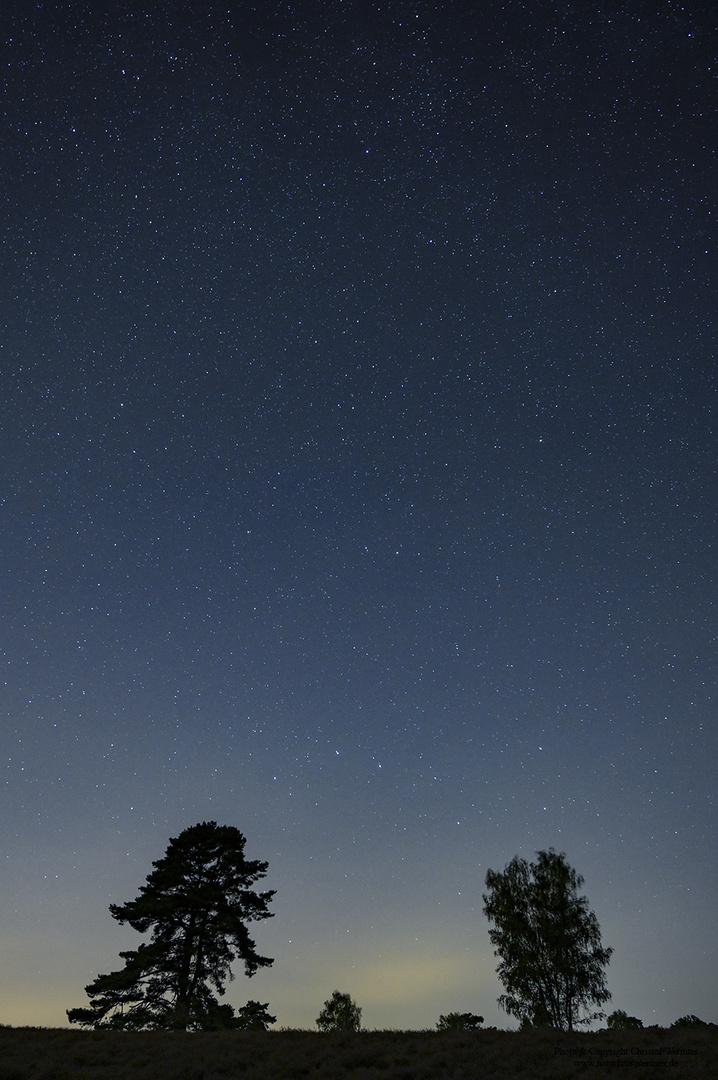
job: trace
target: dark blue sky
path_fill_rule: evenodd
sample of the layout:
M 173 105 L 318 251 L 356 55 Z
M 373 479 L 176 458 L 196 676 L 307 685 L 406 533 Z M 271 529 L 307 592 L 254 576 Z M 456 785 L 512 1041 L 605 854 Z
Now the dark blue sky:
M 4 117 L 0 387 L 1 750 L 4 769 L 0 1021 L 60 1025 L 88 982 L 135 945 L 106 909 L 131 898 L 173 835 L 202 819 L 238 826 L 246 835 L 248 857 L 268 859 L 277 917 L 258 929 L 258 949 L 275 957 L 274 969 L 232 984 L 230 1000 L 267 999 L 280 1024 L 310 1026 L 335 985 L 358 999 L 369 1027 L 430 1027 L 447 1010 L 472 1011 L 505 1025 L 481 901 L 486 870 L 552 845 L 578 870 L 613 954 L 610 1005 L 661 1025 L 691 1011 L 716 1022 L 715 818 L 718 485 L 716 481 L 715 16 L 710 3 L 491 4 L 342 2 L 244 5 L 12 4 L 3 15 Z

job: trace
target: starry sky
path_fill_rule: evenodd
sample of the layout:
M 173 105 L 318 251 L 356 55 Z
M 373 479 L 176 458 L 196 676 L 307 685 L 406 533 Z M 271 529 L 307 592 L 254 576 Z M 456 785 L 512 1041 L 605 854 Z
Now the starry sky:
M 227 1001 L 267 1000 L 280 1025 L 310 1027 L 333 988 L 352 993 L 368 1027 L 432 1028 L 441 1012 L 470 1010 L 506 1027 L 481 898 L 486 870 L 552 845 L 577 869 L 613 956 L 608 975 L 613 1007 L 661 1025 L 689 1012 L 718 1022 L 716 829 L 718 510 L 716 423 L 716 20 L 712 2 L 354 1 L 17 3 L 3 5 L 2 287 L 0 291 L 0 710 L 1 818 L 0 1023 L 64 1026 L 66 1008 L 86 1004 L 83 986 L 141 940 L 106 910 L 133 897 L 172 836 L 203 819 L 241 828 L 250 858 L 268 859 L 275 918 L 255 926 L 257 947 L 276 962 L 249 982 L 239 969 Z

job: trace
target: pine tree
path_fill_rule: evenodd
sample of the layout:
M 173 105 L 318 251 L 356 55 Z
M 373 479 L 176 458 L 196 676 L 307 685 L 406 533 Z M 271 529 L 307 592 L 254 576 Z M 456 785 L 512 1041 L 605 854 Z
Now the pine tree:
M 271 917 L 268 907 L 275 891 L 257 892 L 251 886 L 266 875 L 268 863 L 244 857 L 245 838 L 237 828 L 206 822 L 189 828 L 170 841 L 164 857 L 156 862 L 136 898 L 122 905 L 110 905 L 111 917 L 143 934 L 151 933 L 151 939 L 134 950 L 119 953 L 125 961 L 124 968 L 96 978 L 86 989 L 91 1006 L 67 1010 L 69 1022 L 91 1027 L 196 1029 L 234 1026 L 232 1006 L 220 1005 L 216 995 L 224 995 L 226 982 L 233 977 L 230 965 L 238 958 L 243 960 L 246 974 L 251 977 L 258 969 L 272 965 L 273 960 L 258 954 L 245 924 Z

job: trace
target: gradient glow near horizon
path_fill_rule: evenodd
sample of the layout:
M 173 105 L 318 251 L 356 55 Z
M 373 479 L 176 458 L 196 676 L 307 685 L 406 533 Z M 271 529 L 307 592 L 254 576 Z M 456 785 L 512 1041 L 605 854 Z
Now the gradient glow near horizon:
M 608 973 L 613 1007 L 662 1026 L 687 1013 L 718 1022 L 715 918 L 717 567 L 716 333 L 714 21 L 708 4 L 551 5 L 367 4 L 335 1 L 315 4 L 153 5 L 86 11 L 75 4 L 26 6 L 6 19 L 7 96 L 1 315 L 0 747 L 3 767 L 0 956 L 0 1023 L 61 1026 L 94 975 L 115 969 L 139 936 L 114 924 L 107 907 L 133 897 L 172 836 L 203 819 L 239 827 L 250 857 L 268 860 L 275 918 L 255 926 L 257 947 L 276 962 L 249 982 L 238 970 L 228 1001 L 266 1000 L 280 1025 L 310 1027 L 334 988 L 353 994 L 367 1027 L 432 1028 L 442 1013 L 468 1010 L 506 1027 L 481 898 L 487 869 L 553 846 L 578 870 L 613 957 Z

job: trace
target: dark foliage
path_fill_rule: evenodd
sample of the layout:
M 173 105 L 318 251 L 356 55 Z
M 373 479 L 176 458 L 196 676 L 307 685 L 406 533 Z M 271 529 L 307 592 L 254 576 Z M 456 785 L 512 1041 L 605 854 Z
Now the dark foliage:
M 629 1015 L 623 1010 L 616 1010 L 607 1017 L 607 1028 L 613 1030 L 634 1030 L 643 1028 L 643 1024 L 640 1019 Z
M 437 1031 L 461 1030 L 465 1031 L 478 1030 L 483 1023 L 484 1017 L 470 1013 L 451 1012 L 440 1016 L 436 1026 Z
M 687 1014 L 675 1020 L 671 1025 L 671 1029 L 680 1028 L 689 1028 L 693 1029 L 702 1028 L 715 1027 L 716 1025 L 705 1022 L 697 1016 L 692 1014 Z
M 246 1005 L 238 1010 L 234 1027 L 241 1030 L 268 1030 L 269 1026 L 276 1023 L 276 1017 L 269 1014 L 268 1009 L 268 1003 L 263 1003 L 253 1000 L 249 1000 Z
M 497 999 L 506 1012 L 518 1018 L 524 1027 L 551 1027 L 571 1032 L 578 1023 L 585 1023 L 604 1015 L 600 1012 L 581 1017 L 581 1010 L 610 1000 L 604 971 L 613 950 L 602 947 L 599 925 L 585 898 L 577 894 L 584 881 L 569 865 L 564 854 L 550 850 L 537 852 L 537 861 L 530 864 L 519 856 L 513 859 L 502 872 L 488 871 L 486 878 L 488 893 L 483 896 L 485 914 L 494 925 L 488 933 L 500 962 L 497 972 L 507 991 Z
M 649 1029 L 633 1032 L 561 1033 L 554 1031 L 405 1032 L 383 1031 L 336 1033 L 329 1036 L 310 1031 L 134 1032 L 43 1029 L 0 1029 L 0 1077 L 4 1080 L 158 1080 L 216 1080 L 237 1077 L 247 1080 L 445 1080 L 512 1080 L 518 1076 L 538 1080 L 572 1080 L 586 1072 L 593 1080 L 608 1080 L 625 1071 L 626 1062 L 657 1066 L 665 1062 L 666 1068 L 630 1069 L 630 1073 L 670 1074 L 671 1080 L 715 1080 L 718 1040 L 715 1027 L 677 1030 Z
M 348 993 L 341 993 L 336 989 L 325 1003 L 316 1022 L 319 1029 L 324 1032 L 335 1031 L 359 1031 L 361 1027 L 361 1018 L 362 1010 L 356 1004 Z
M 223 995 L 226 981 L 232 978 L 231 965 L 239 956 L 249 977 L 274 961 L 258 954 L 245 924 L 270 917 L 268 906 L 274 892 L 257 893 L 251 886 L 266 875 L 267 862 L 245 860 L 245 838 L 238 829 L 209 822 L 188 828 L 170 842 L 164 857 L 155 863 L 137 898 L 122 905 L 110 905 L 110 912 L 117 921 L 152 937 L 135 950 L 119 953 L 125 961 L 124 968 L 96 978 L 86 989 L 91 1006 L 68 1010 L 69 1022 L 97 1028 L 146 1029 L 160 1028 L 217 1030 L 236 1026 L 232 1007 L 219 1004 L 216 994 Z

